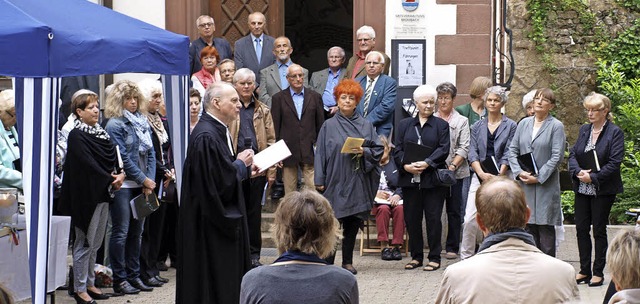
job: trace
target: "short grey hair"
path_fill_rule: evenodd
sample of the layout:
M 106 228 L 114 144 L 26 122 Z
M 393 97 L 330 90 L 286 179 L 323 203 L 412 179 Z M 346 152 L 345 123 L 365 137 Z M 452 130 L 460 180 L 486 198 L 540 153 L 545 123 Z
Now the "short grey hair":
M 366 55 L 365 60 L 366 62 L 370 56 L 375 55 L 379 56 L 382 64 L 384 65 L 386 64 L 384 55 L 381 52 L 377 51 L 371 51 Z
M 233 77 L 233 82 L 234 84 L 239 81 L 247 79 L 249 79 L 255 83 L 256 79 L 255 73 L 251 70 L 247 68 L 242 68 L 238 70 L 237 70 Z
M 0 111 L 7 111 L 15 107 L 15 94 L 14 90 L 9 89 L 1 92 L 0 93 Z
M 200 21 L 201 20 L 205 18 L 207 18 L 211 19 L 212 22 L 215 26 L 215 22 L 214 18 L 208 15 L 203 15 L 199 16 L 196 20 L 196 26 L 198 26 Z
M 233 63 L 235 68 L 235 61 L 231 60 L 233 59 L 225 58 L 216 65 L 220 66 L 227 63 Z
M 419 86 L 414 90 L 413 95 L 413 99 L 414 101 L 418 100 L 422 98 L 430 97 L 434 98 L 434 101 L 437 97 L 437 92 L 435 88 L 433 86 L 424 84 L 426 85 L 423 85 Z
M 373 28 L 373 27 L 366 25 L 365 25 L 361 27 L 356 31 L 356 37 L 358 37 L 360 35 L 365 34 L 369 36 L 371 37 L 369 38 L 375 39 L 376 34 L 374 29 Z
M 523 109 L 527 110 L 526 109 L 528 104 L 534 100 L 535 94 L 537 90 L 535 89 L 533 89 L 523 96 L 522 103 Z
M 231 89 L 235 91 L 235 88 L 230 84 L 225 82 L 216 82 L 211 84 L 207 89 L 202 100 L 204 112 L 205 111 L 210 108 L 212 103 L 213 99 L 217 98 L 221 98 L 224 92 L 225 87 Z
M 291 64 L 287 69 L 287 76 L 289 76 L 289 73 L 290 75 L 292 69 L 295 68 L 300 68 L 304 73 L 304 70 L 302 66 L 298 64 Z
M 327 57 L 329 57 L 331 52 L 334 51 L 338 51 L 339 55 L 343 58 L 345 58 L 346 54 L 343 48 L 342 48 L 338 46 L 333 46 L 335 47 L 331 47 L 327 52 Z
M 499 86 L 492 86 L 488 88 L 487 88 L 485 92 L 483 100 L 486 102 L 487 98 L 489 94 L 494 94 L 500 97 L 501 102 L 502 104 L 506 104 L 508 97 L 508 92 L 507 92 L 505 87 Z
M 163 89 L 162 84 L 160 81 L 156 79 L 147 78 L 138 82 L 137 84 L 142 94 L 147 100 L 151 100 L 154 93 L 158 93 L 162 94 L 163 93 Z

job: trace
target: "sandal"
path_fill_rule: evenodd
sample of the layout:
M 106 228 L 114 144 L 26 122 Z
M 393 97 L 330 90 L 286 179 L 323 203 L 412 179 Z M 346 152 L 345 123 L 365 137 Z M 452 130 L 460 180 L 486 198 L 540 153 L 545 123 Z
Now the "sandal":
M 423 265 L 422 261 L 414 260 L 412 260 L 412 261 L 405 265 L 405 270 L 411 270 L 422 266 Z
M 423 269 L 425 271 L 434 271 L 440 268 L 440 263 L 433 262 L 429 262 Z

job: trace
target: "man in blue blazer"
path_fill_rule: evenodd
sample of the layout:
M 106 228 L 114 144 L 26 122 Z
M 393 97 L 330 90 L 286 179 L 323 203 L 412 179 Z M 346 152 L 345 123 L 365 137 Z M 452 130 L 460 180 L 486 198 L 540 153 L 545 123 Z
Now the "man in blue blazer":
M 251 33 L 237 40 L 234 45 L 234 58 L 236 69 L 247 68 L 251 69 L 256 74 L 256 86 L 259 86 L 260 72 L 263 69 L 271 65 L 275 62 L 275 56 L 273 52 L 274 37 L 264 34 L 264 27 L 266 23 L 266 18 L 261 12 L 254 12 L 248 16 L 248 23 Z M 255 49 L 260 45 L 260 50 Z M 258 54 L 260 54 L 260 58 L 258 61 Z
M 394 108 L 397 92 L 397 82 L 392 78 L 386 75 L 382 74 L 382 72 L 386 63 L 383 54 L 377 51 L 372 51 L 365 57 L 365 67 L 367 75 L 358 79 L 365 93 L 362 99 L 356 109 L 357 113 L 361 115 L 371 122 L 376 129 L 378 135 L 389 136 L 392 128 Z

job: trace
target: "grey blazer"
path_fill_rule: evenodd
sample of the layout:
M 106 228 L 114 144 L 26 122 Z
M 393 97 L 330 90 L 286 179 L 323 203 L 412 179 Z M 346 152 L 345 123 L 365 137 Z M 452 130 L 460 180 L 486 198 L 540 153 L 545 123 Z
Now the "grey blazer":
M 518 125 L 509 149 L 509 163 L 513 173 L 516 177 L 523 171 L 517 161 L 517 156 L 527 153 L 532 152 L 538 167 L 538 184 L 528 185 L 520 182 L 525 193 L 527 204 L 531 211 L 531 216 L 528 223 L 539 225 L 561 225 L 561 217 L 560 189 L 559 176 L 559 167 L 563 160 L 566 140 L 563 123 L 549 114 L 533 139 L 532 134 L 535 116 L 524 118 Z
M 272 104 L 272 96 L 286 88 L 288 88 L 288 84 L 286 87 L 281 87 L 280 75 L 279 74 L 278 64 L 277 62 L 260 71 L 259 100 L 266 104 L 270 109 Z M 308 70 L 303 67 L 304 79 L 304 86 L 308 88 Z
M 329 68 L 327 68 L 313 73 L 310 80 L 309 85 L 311 89 L 315 91 L 321 95 L 323 95 L 328 79 Z M 345 78 L 346 74 L 346 68 L 341 68 L 339 73 L 338 82 Z
M 517 128 L 517 124 L 505 115 L 503 115 L 501 123 L 495 131 L 494 152 L 498 166 L 504 165 L 509 166 L 509 161 L 508 157 L 510 144 Z M 476 161 L 480 162 L 486 159 L 487 155 L 488 119 L 481 119 L 471 126 L 471 137 L 469 155 L 468 160 L 470 164 Z
M 273 50 L 274 38 L 265 34 L 263 35 L 261 59 L 259 64 L 255 53 L 255 49 L 253 40 L 253 36 L 250 34 L 243 37 L 236 41 L 234 45 L 234 59 L 237 70 L 241 68 L 249 68 L 255 73 L 256 81 L 260 81 L 260 71 L 265 68 L 275 63 L 276 59 Z

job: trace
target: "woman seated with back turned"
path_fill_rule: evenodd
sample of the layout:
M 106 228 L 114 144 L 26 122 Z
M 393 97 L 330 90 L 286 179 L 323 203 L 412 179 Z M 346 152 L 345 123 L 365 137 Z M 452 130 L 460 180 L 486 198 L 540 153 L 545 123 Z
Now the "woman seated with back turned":
M 311 190 L 287 194 L 276 210 L 274 223 L 276 243 L 280 256 L 273 264 L 253 269 L 243 276 L 239 303 L 359 303 L 359 295 L 357 283 L 355 276 L 345 269 L 332 265 L 328 265 L 324 259 L 332 253 L 336 245 L 338 234 L 338 222 L 328 201 L 321 195 Z

